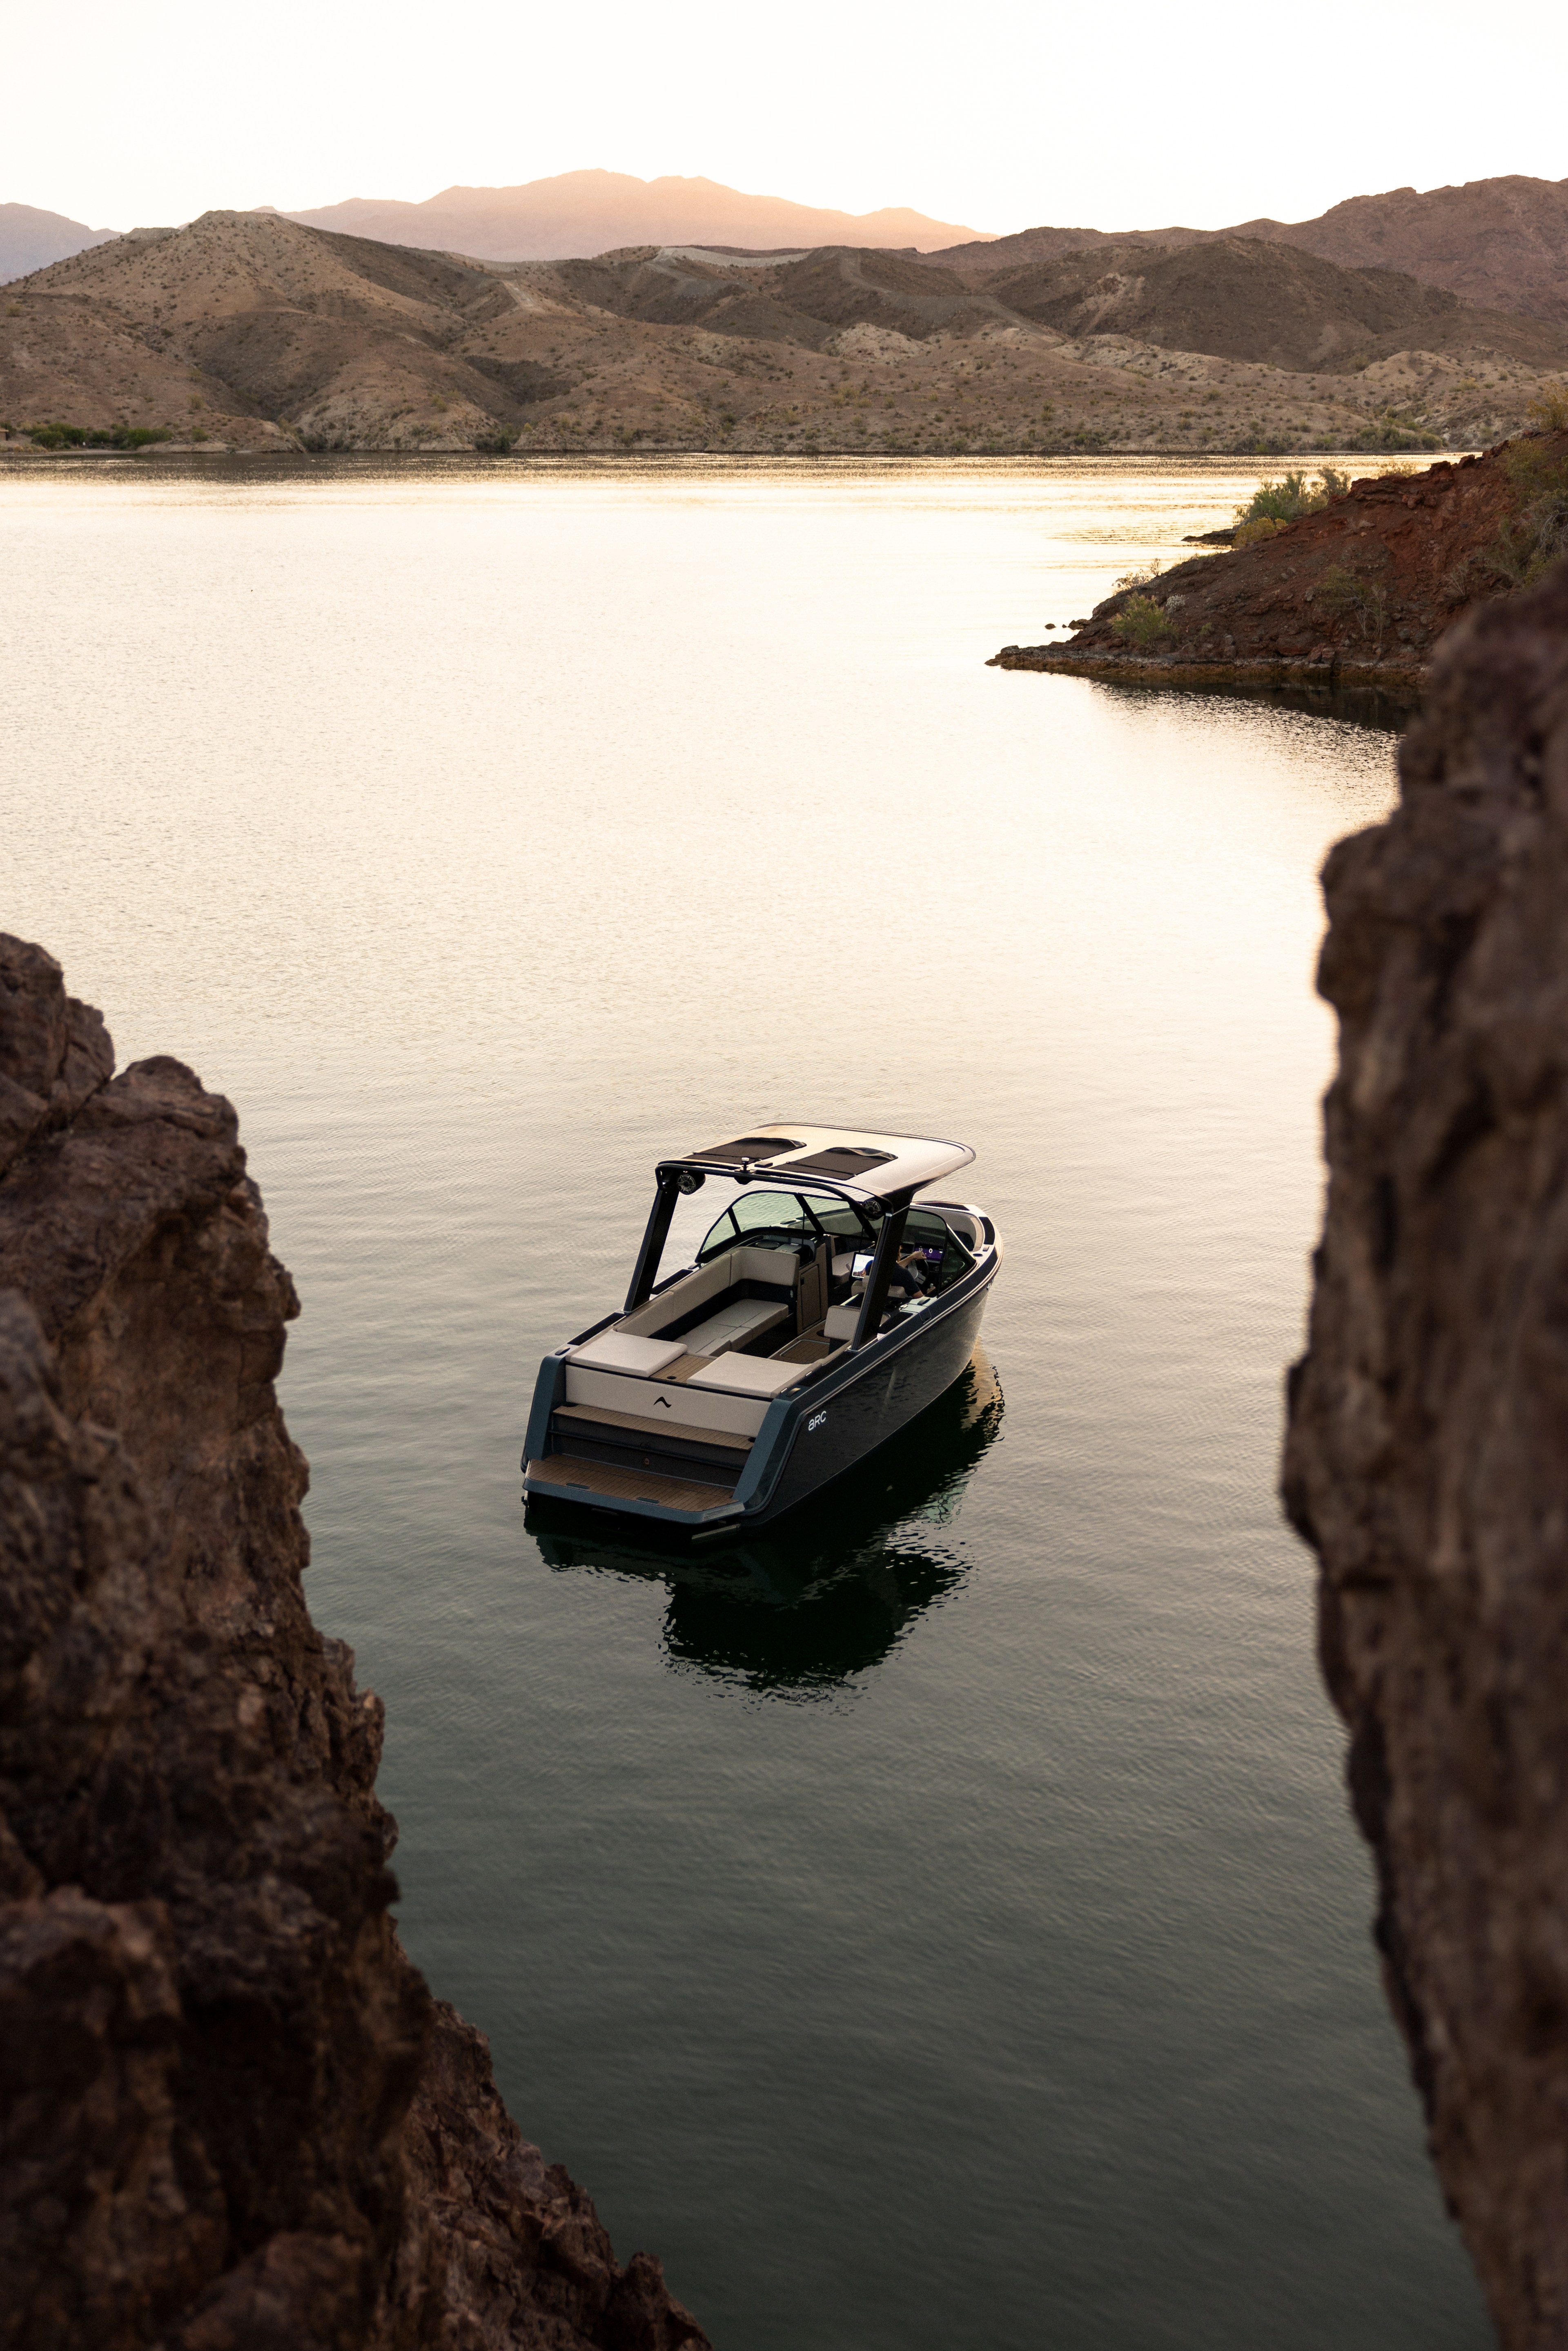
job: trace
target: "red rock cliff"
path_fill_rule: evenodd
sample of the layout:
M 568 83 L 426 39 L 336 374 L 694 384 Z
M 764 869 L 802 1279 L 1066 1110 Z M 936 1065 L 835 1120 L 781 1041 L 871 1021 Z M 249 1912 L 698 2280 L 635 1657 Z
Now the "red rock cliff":
M 1341 1019 L 1340 1064 L 1325 1109 L 1330 1188 L 1306 1355 L 1293 1377 L 1284 1487 L 1293 1520 L 1318 1551 L 1322 1670 L 1351 1733 L 1349 1776 L 1357 1818 L 1376 1855 L 1385 1976 L 1427 2113 L 1432 2156 L 1510 2351 L 1545 2351 L 1568 2340 L 1568 566 L 1536 589 L 1471 612 L 1437 652 L 1428 701 L 1402 748 L 1402 803 L 1389 822 L 1338 846 L 1324 870 L 1330 924 L 1320 982 Z
M 670 2351 L 706 2341 L 643 2254 L 622 2269 L 586 2196 L 521 2138 L 496 2093 L 484 2039 L 428 1991 L 390 1920 L 393 1824 L 374 1796 L 382 1708 L 355 1684 L 348 1648 L 317 1634 L 303 1599 L 305 1460 L 288 1437 L 273 1388 L 295 1300 L 238 1144 L 235 1113 L 175 1061 L 153 1059 L 117 1076 L 101 1018 L 67 998 L 58 967 L 38 948 L 0 936 L 0 2344 L 31 2351 L 162 2346 L 168 2351 Z

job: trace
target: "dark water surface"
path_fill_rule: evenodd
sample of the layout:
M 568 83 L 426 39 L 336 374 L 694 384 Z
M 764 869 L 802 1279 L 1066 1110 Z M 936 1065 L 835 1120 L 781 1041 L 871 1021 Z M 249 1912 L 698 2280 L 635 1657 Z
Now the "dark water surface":
M 650 2246 L 724 2351 L 1480 2351 L 1488 2329 L 1423 2157 L 1419 2117 L 1375 1975 L 1369 1873 L 1341 1798 L 1341 1738 L 1313 1672 L 1310 1562 L 1279 1522 L 1273 1494 L 1282 1364 L 1299 1348 L 1330 1023 L 1311 991 L 1323 851 L 1389 804 L 1392 737 L 1345 716 L 985 669 L 989 652 L 1084 611 L 1123 569 L 1224 517 L 1257 475 L 1235 465 L 739 467 L 14 467 L 0 475 L 5 926 L 45 940 L 109 1018 L 123 1059 L 169 1050 L 231 1094 L 306 1311 L 291 1340 L 284 1401 L 313 1466 L 311 1605 L 390 1707 L 383 1792 L 402 1820 L 402 1932 L 436 1986 L 486 2029 L 521 2125 L 591 2188 L 622 2253 Z M 730 1558 L 685 1560 L 521 1519 L 517 1456 L 537 1356 L 622 1292 L 657 1155 L 783 1114 L 965 1136 L 1009 1250 L 971 1379 L 825 1504 Z

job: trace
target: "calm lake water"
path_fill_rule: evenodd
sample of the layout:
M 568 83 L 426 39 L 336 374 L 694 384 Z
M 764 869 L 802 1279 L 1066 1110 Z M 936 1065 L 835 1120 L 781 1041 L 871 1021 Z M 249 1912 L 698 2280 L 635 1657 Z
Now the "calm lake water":
M 435 1986 L 487 2031 L 513 2113 L 591 2189 L 622 2254 L 650 2247 L 724 2351 L 1482 2351 L 1490 2332 L 1436 2189 L 1369 1941 L 1370 1874 L 1341 1796 L 1342 1740 L 1313 1669 L 1310 1566 L 1273 1499 L 1282 1366 L 1300 1346 L 1331 1023 L 1311 991 L 1323 852 L 1390 804 L 1392 737 L 1332 716 L 986 669 L 990 652 L 1083 612 L 1129 565 L 1228 517 L 1259 475 L 1239 463 L 728 467 L 699 459 L 657 465 L 17 464 L 0 475 L 4 927 L 47 942 L 131 1058 L 172 1050 L 231 1095 L 306 1311 L 291 1336 L 284 1402 L 313 1467 L 311 1605 L 389 1704 L 383 1794 L 401 1818 L 402 1930 Z M 524 1528 L 517 1457 L 538 1355 L 622 1296 L 659 1154 L 784 1116 L 963 1136 L 1009 1250 L 971 1380 L 807 1520 L 700 1566 Z

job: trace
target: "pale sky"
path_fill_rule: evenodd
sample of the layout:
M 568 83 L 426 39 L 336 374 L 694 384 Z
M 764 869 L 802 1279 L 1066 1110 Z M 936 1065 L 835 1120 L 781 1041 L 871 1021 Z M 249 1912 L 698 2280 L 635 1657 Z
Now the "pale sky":
M 1568 177 L 1568 12 L 1558 0 L 1525 0 L 1505 11 L 1437 0 L 1418 10 L 1377 0 L 1330 0 L 1290 13 L 1251 1 L 1120 0 L 1113 5 L 1009 0 L 988 8 L 811 0 L 789 9 L 723 5 L 538 6 L 475 0 L 453 16 L 400 0 L 373 10 L 336 0 L 275 0 L 266 8 L 214 10 L 207 0 L 151 0 L 128 15 L 121 0 L 73 0 L 68 25 L 37 7 L 14 11 L 3 45 L 7 88 L 0 195 L 111 227 L 182 221 L 210 206 L 304 208 L 355 195 L 422 199 L 452 183 L 508 184 L 592 165 L 640 174 L 698 173 L 746 190 L 859 212 L 895 203 L 973 227 L 1221 225 L 1254 215 L 1304 218 L 1351 194 L 1511 173 Z

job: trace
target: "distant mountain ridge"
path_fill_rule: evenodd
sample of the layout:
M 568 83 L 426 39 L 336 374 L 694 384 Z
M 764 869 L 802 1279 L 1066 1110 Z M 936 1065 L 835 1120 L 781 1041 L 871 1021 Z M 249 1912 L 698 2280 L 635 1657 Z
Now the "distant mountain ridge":
M 749 249 L 810 248 L 839 244 L 862 247 L 925 250 L 962 241 L 984 246 L 988 234 L 938 221 L 906 207 L 891 207 L 861 215 L 744 193 L 701 177 L 664 176 L 650 181 L 603 170 L 586 170 L 503 188 L 453 186 L 420 204 L 361 198 L 283 215 L 302 225 L 415 248 L 456 251 L 488 261 L 574 258 L 638 246 L 733 246 Z
M 11 281 L 95 246 L 112 240 L 120 232 L 96 229 L 56 213 L 18 203 L 0 203 L 0 283 Z
M 453 187 L 419 204 L 362 199 L 279 217 L 380 243 L 466 254 L 484 261 L 586 258 L 634 246 L 810 251 L 830 246 L 916 252 L 970 280 L 1003 267 L 1038 267 L 1073 255 L 1104 255 L 1105 266 L 1124 268 L 1138 248 L 1180 248 L 1244 238 L 1292 246 L 1344 268 L 1396 270 L 1472 305 L 1568 326 L 1568 183 L 1508 175 L 1421 192 L 1407 188 L 1347 199 L 1314 219 L 1287 224 L 1266 216 L 1210 232 L 1180 225 L 1119 232 L 1042 225 L 994 238 L 899 207 L 858 216 L 747 194 L 701 178 L 642 179 L 591 170 L 499 189 Z M 107 240 L 112 235 L 25 204 L 0 204 L 0 283 Z
M 1456 294 L 1465 302 L 1568 324 L 1568 178 L 1555 183 L 1517 174 L 1418 192 L 1409 187 L 1347 199 L 1314 219 L 1288 224 L 1266 216 L 1212 232 L 1180 226 L 1113 233 L 1087 228 L 1040 226 L 927 256 L 967 275 L 1013 266 L 1047 263 L 1103 247 L 1178 247 L 1229 238 L 1252 238 L 1295 246 L 1346 268 L 1391 268 Z

